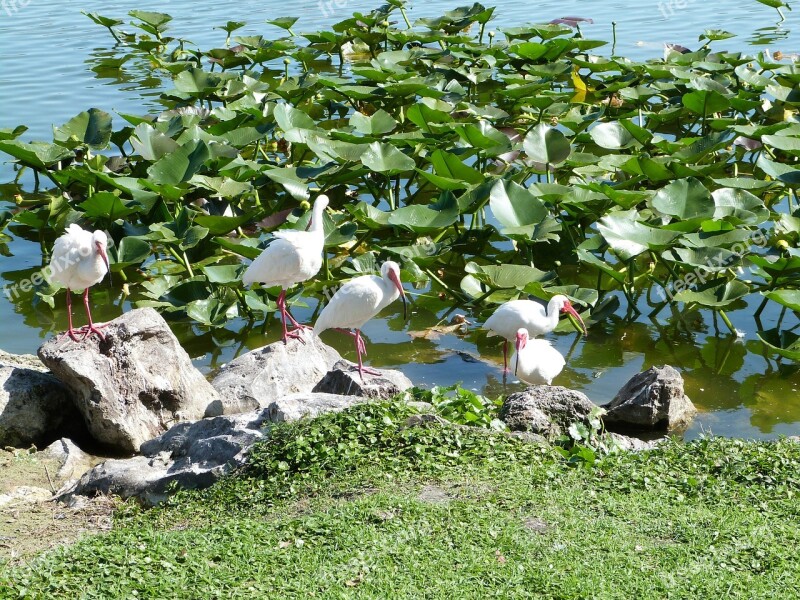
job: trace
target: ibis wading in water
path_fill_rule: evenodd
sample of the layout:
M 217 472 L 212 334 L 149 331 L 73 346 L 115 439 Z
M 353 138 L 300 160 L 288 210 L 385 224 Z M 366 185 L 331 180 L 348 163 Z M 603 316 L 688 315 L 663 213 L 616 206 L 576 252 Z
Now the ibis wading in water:
M 288 337 L 300 337 L 298 329 L 308 328 L 295 320 L 286 307 L 286 292 L 288 288 L 314 277 L 321 268 L 324 243 L 323 212 L 329 201 L 327 196 L 319 195 L 314 204 L 310 225 L 308 231 L 292 230 L 282 230 L 274 233 L 274 239 L 253 262 L 247 269 L 242 278 L 244 285 L 249 285 L 257 281 L 266 287 L 281 286 L 281 292 L 276 301 L 281 314 L 283 330 L 282 341 L 286 342 Z M 289 331 L 287 328 L 287 316 L 296 329 Z
M 76 334 L 81 332 L 84 340 L 87 335 L 96 334 L 103 340 L 104 337 L 98 325 L 94 324 L 89 307 L 89 288 L 102 280 L 109 271 L 107 252 L 107 235 L 102 231 L 98 230 L 91 233 L 72 223 L 65 233 L 57 239 L 54 245 L 50 265 L 51 279 L 67 287 L 68 329 L 65 334 L 75 341 L 80 341 Z M 83 296 L 84 304 L 89 324 L 79 329 L 73 328 L 71 291 L 84 289 Z
M 529 339 L 528 331 L 524 328 L 519 328 L 515 335 L 515 346 L 516 350 L 511 362 L 515 376 L 524 382 L 534 385 L 550 385 L 552 381 L 562 370 L 565 364 L 564 358 L 559 351 L 552 347 L 549 341 L 542 339 Z
M 540 303 L 529 300 L 515 300 L 507 302 L 500 306 L 484 324 L 483 328 L 489 331 L 488 336 L 497 335 L 504 338 L 504 371 L 508 372 L 508 342 L 516 339 L 517 333 L 520 328 L 526 329 L 529 339 L 538 337 L 554 330 L 558 323 L 561 314 L 572 314 L 579 322 L 584 334 L 586 334 L 586 327 L 582 319 L 567 297 L 563 295 L 555 295 L 548 303 L 546 308 Z
M 381 276 L 371 275 L 361 276 L 347 282 L 337 291 L 319 315 L 314 327 L 317 336 L 327 329 L 343 329 L 354 337 L 358 358 L 358 369 L 362 379 L 365 371 L 370 374 L 380 374 L 377 372 L 363 367 L 362 355 L 366 355 L 366 350 L 360 330 L 363 325 L 400 296 L 403 301 L 405 319 L 406 313 L 406 299 L 400 279 L 399 265 L 392 261 L 386 261 L 381 268 Z M 352 328 L 356 332 L 349 332 Z

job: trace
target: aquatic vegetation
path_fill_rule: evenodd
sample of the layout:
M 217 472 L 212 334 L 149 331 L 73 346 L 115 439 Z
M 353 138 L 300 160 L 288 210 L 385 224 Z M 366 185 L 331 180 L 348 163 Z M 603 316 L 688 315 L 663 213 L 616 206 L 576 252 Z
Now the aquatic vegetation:
M 752 293 L 797 313 L 800 282 L 800 209 L 795 196 L 800 179 L 799 65 L 766 52 L 755 55 L 715 51 L 713 42 L 730 37 L 726 32 L 707 30 L 694 50 L 672 46 L 660 58 L 641 63 L 605 53 L 606 41 L 587 38 L 577 23 L 556 22 L 490 30 L 494 9 L 476 4 L 410 23 L 399 0 L 367 13 L 353 15 L 324 32 L 295 32 L 296 18 L 270 20 L 271 36 L 236 36 L 242 22 L 222 24 L 221 47 L 205 50 L 169 34 L 170 15 L 131 10 L 131 22 L 89 14 L 118 40 L 111 55 L 96 58 L 92 67 L 100 77 L 160 85 L 158 112 L 113 116 L 92 107 L 54 130 L 53 142 L 20 142 L 24 128 L 0 131 L 0 150 L 35 175 L 35 188 L 18 194 L 18 212 L 0 216 L 0 228 L 15 227 L 35 238 L 51 241 L 67 224 L 80 221 L 109 232 L 111 269 L 136 301 L 213 328 L 239 316 L 257 321 L 274 309 L 279 289 L 247 290 L 241 285 L 242 260 L 257 257 L 271 230 L 306 227 L 311 192 L 329 196 L 332 212 L 324 217 L 326 257 L 318 278 L 305 286 L 304 294 L 321 294 L 341 274 L 361 273 L 388 258 L 402 264 L 402 278 L 420 289 L 416 302 L 489 311 L 499 302 L 529 294 L 545 299 L 564 293 L 596 319 L 619 308 L 618 296 L 627 299 L 627 316 L 635 316 L 643 300 L 655 314 L 677 301 L 710 308 L 734 331 L 725 310 Z M 799 357 L 797 334 L 780 324 L 759 334 L 767 348 L 793 361 Z M 45 283 L 36 288 L 37 296 L 51 303 L 54 290 Z

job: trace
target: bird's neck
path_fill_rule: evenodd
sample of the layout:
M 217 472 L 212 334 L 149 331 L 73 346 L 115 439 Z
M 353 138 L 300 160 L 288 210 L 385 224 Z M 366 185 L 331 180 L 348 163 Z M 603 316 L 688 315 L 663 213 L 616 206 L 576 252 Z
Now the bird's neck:
M 560 309 L 556 308 L 555 303 L 551 301 L 548 305 L 547 310 L 547 321 L 549 325 L 551 330 L 556 328 L 558 324 L 560 316 Z
M 309 231 L 310 232 L 320 236 L 324 232 L 323 215 L 324 210 L 321 206 L 315 205 L 312 215 L 311 224 Z

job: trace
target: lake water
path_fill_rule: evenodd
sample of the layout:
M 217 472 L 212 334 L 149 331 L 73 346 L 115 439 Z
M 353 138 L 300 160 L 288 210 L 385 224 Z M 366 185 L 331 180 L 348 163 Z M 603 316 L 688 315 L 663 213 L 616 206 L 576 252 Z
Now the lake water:
M 0 7 L 0 129 L 25 124 L 30 128 L 23 139 L 51 139 L 51 128 L 91 106 L 111 112 L 144 112 L 149 104 L 141 89 L 96 78 L 86 63 L 90 55 L 106 52 L 112 41 L 106 31 L 81 14 L 81 10 L 121 18 L 132 8 L 167 12 L 174 17 L 170 31 L 204 46 L 223 45 L 225 33 L 212 27 L 232 19 L 250 23 L 242 34 L 281 35 L 263 21 L 289 15 L 301 17 L 294 31 L 310 31 L 330 25 L 356 11 L 367 11 L 379 4 L 362 0 L 340 0 L 283 4 L 271 1 L 205 4 L 180 0 L 125 2 L 7 0 Z M 771 437 L 800 433 L 800 370 L 765 353 L 755 334 L 752 313 L 759 301 L 753 300 L 728 313 L 745 338 L 718 331 L 709 312 L 662 312 L 655 321 L 643 317 L 631 324 L 618 316 L 591 328 L 588 338 L 578 339 L 574 332 L 550 335 L 556 347 L 568 357 L 568 366 L 556 382 L 582 390 L 598 403 L 609 401 L 628 377 L 654 364 L 672 364 L 684 374 L 688 394 L 702 412 L 686 436 L 695 437 L 703 432 L 744 437 Z M 594 24 L 584 26 L 585 36 L 611 41 L 612 20 L 617 23 L 616 54 L 638 59 L 661 56 L 665 41 L 695 48 L 704 29 L 725 29 L 737 36 L 715 44 L 718 48 L 756 52 L 766 47 L 788 54 L 800 53 L 800 11 L 786 12 L 787 20 L 777 24 L 777 12 L 754 1 L 700 2 L 696 0 L 633 2 L 581 0 L 528 3 L 496 0 L 495 27 L 511 26 L 533 21 L 544 22 L 567 15 L 591 18 Z M 522 386 L 502 383 L 500 345 L 486 340 L 474 326 L 466 336 L 445 335 L 411 340 L 409 333 L 435 324 L 447 308 L 419 304 L 407 323 L 402 322 L 399 304 L 365 326 L 370 364 L 379 367 L 399 366 L 419 385 L 447 385 L 460 381 L 465 386 L 494 396 Z M 33 354 L 44 338 L 67 327 L 62 295 L 54 311 L 0 294 L 0 350 Z M 245 330 L 246 322 L 240 321 L 215 331 L 201 331 L 187 324 L 173 324 L 177 335 L 201 368 L 209 371 L 244 351 L 278 339 L 277 321 L 271 321 L 266 333 Z M 43 265 L 40 244 L 15 237 L 8 246 L 13 257 L 0 257 L 0 284 L 5 288 Z M 110 319 L 131 308 L 117 288 L 104 283 L 91 292 L 98 320 Z M 441 0 L 412 4 L 411 17 L 434 16 L 463 3 Z M 350 338 L 330 331 L 324 338 L 350 358 L 354 358 Z M 308 308 L 294 309 L 300 320 L 311 320 L 316 303 L 311 299 Z M 779 313 L 764 311 L 763 328 L 775 327 Z M 9 164 L 0 165 L 0 184 L 14 178 Z M 797 324 L 797 315 L 787 314 L 782 324 L 787 329 Z

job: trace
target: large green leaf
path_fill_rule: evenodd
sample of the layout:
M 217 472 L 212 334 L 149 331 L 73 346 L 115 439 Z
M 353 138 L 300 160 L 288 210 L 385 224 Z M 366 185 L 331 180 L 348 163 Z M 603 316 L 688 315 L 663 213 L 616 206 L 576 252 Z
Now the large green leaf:
M 616 120 L 611 122 L 600 123 L 591 129 L 589 133 L 596 144 L 604 148 L 617 150 L 631 147 L 636 144 L 636 140 L 629 130 Z
M 175 140 L 163 133 L 157 130 L 147 123 L 140 123 L 135 128 L 129 140 L 135 152 L 139 154 L 143 159 L 153 162 L 158 160 L 164 156 L 177 150 L 180 146 Z
M 781 289 L 763 293 L 766 297 L 800 314 L 800 290 L 792 289 Z
M 188 180 L 203 167 L 204 162 L 209 158 L 210 154 L 208 147 L 203 141 L 193 140 L 183 145 L 171 153 L 164 156 L 147 169 L 148 176 L 157 184 L 177 184 Z
M 546 164 L 557 164 L 563 162 L 569 155 L 571 150 L 570 143 L 564 135 L 560 131 L 545 124 L 539 124 L 532 129 L 524 138 L 523 147 L 529 158 L 534 161 Z
M 429 233 L 441 230 L 453 224 L 457 221 L 459 213 L 456 201 L 452 198 L 443 204 L 438 204 L 431 207 L 416 205 L 407 206 L 397 209 L 391 213 L 388 220 L 389 224 L 406 228 L 417 233 Z
M 677 180 L 660 189 L 653 198 L 652 203 L 654 208 L 665 214 L 677 217 L 682 220 L 713 217 L 715 213 L 715 204 L 710 193 L 698 179 L 691 177 L 690 178 Z
M 361 162 L 368 168 L 373 171 L 390 174 L 393 174 L 414 169 L 415 163 L 413 159 L 406 155 L 391 144 L 378 142 L 373 142 L 361 156 Z
M 779 331 L 776 327 L 774 329 L 759 331 L 757 333 L 762 342 L 775 352 L 780 355 L 795 361 L 800 361 L 800 334 L 789 331 Z
M 81 112 L 60 127 L 54 128 L 54 140 L 60 142 L 68 147 L 74 147 L 78 145 L 85 145 L 95 149 L 105 149 L 108 145 L 111 138 L 112 128 L 112 119 L 111 115 L 97 108 L 91 108 L 87 111 Z
M 397 121 L 388 113 L 382 109 L 369 116 L 357 111 L 352 114 L 349 123 L 355 130 L 368 135 L 378 135 L 391 132 L 397 126 Z
M 518 227 L 530 225 L 540 222 L 550 213 L 542 200 L 520 185 L 510 180 L 498 180 L 491 189 L 490 198 L 490 207 L 493 215 L 504 227 Z
M 678 292 L 673 296 L 676 301 L 690 303 L 696 303 L 706 307 L 717 308 L 723 308 L 733 302 L 747 295 L 751 291 L 748 285 L 738 280 L 728 280 L 724 278 L 719 278 L 708 281 L 701 285 L 695 290 L 687 289 L 678 289 L 677 285 L 673 288 Z
M 622 259 L 626 260 L 648 250 L 659 250 L 666 247 L 679 236 L 680 232 L 666 230 L 650 226 L 638 220 L 638 212 L 634 210 L 615 212 L 607 215 L 598 221 L 597 227 L 603 237 L 606 241 Z
M 34 142 L 30 143 L 17 140 L 0 140 L 0 150 L 15 158 L 22 163 L 36 168 L 43 169 L 74 155 L 70 149 L 58 145 L 40 142 Z
M 121 219 L 139 211 L 140 209 L 139 205 L 135 203 L 125 203 L 116 195 L 110 192 L 102 191 L 94 194 L 90 198 L 78 205 L 84 212 L 85 216 L 93 219 L 102 218 L 113 220 Z
M 488 286 L 495 288 L 509 288 L 522 289 L 529 284 L 549 278 L 549 274 L 533 267 L 522 265 L 509 264 L 495 265 L 479 265 L 474 262 L 469 262 L 465 267 L 465 272 Z

